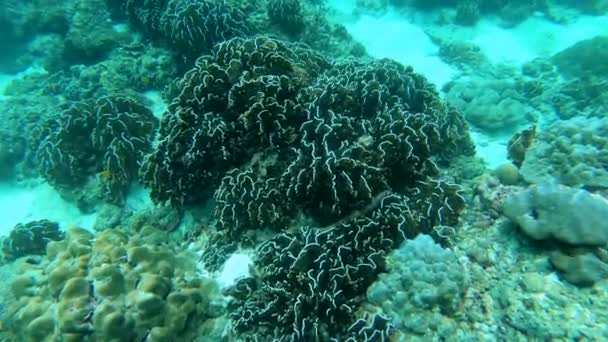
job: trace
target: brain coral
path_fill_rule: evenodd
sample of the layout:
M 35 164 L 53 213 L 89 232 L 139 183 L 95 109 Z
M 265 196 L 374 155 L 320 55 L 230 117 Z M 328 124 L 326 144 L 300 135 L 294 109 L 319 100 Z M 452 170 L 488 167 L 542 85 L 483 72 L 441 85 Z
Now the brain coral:
M 140 162 L 144 154 L 149 151 L 157 123 L 151 111 L 131 98 L 119 96 L 108 96 L 95 99 L 85 100 L 77 103 L 57 117 L 52 118 L 42 124 L 38 139 L 40 143 L 36 153 L 40 172 L 47 181 L 60 190 L 80 187 L 93 176 L 101 173 L 101 178 L 107 198 L 118 202 L 122 201 L 129 184 L 136 178 Z
M 20 264 L 20 275 L 12 283 L 12 293 L 15 298 L 3 320 L 12 341 L 57 341 L 62 340 L 85 341 L 166 341 L 191 340 L 195 337 L 206 336 L 217 339 L 221 336 L 209 336 L 220 312 L 214 306 L 219 296 L 215 283 L 207 279 L 193 277 L 185 260 L 194 256 L 180 256 L 175 246 L 166 243 L 166 236 L 151 228 L 145 228 L 138 234 L 128 237 L 126 233 L 116 229 L 105 230 L 95 237 L 87 231 L 79 229 L 70 229 L 64 241 L 49 243 L 47 254 L 39 264 Z
M 608 188 L 608 151 L 606 147 L 608 143 L 608 121 L 603 117 L 577 117 L 567 120 L 559 120 L 545 127 L 538 136 L 537 140 L 530 150 L 528 150 L 520 170 L 521 174 L 526 181 L 532 183 L 540 183 L 554 178 L 564 185 Z

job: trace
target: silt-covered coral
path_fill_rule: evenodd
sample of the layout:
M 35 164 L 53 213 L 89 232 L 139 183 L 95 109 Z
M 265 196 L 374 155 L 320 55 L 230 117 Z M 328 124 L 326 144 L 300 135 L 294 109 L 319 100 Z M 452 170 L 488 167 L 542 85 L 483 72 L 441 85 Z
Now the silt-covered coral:
M 592 194 L 585 190 L 572 188 L 554 183 L 543 183 L 531 187 L 526 190 L 508 197 L 502 206 L 502 212 L 510 219 L 517 223 L 524 233 L 534 239 L 539 240 L 552 239 L 573 245 L 605 246 L 608 242 L 608 223 L 604 220 L 608 213 L 608 201 L 600 196 Z
M 384 314 L 392 318 L 393 325 L 401 330 L 408 336 L 424 335 L 434 328 L 435 322 L 440 321 L 457 313 L 470 282 L 464 267 L 455 253 L 436 244 L 429 235 L 420 235 L 414 239 L 404 242 L 402 246 L 391 254 L 388 259 L 388 273 L 381 274 L 378 280 L 369 287 L 367 294 L 369 301 L 383 309 Z

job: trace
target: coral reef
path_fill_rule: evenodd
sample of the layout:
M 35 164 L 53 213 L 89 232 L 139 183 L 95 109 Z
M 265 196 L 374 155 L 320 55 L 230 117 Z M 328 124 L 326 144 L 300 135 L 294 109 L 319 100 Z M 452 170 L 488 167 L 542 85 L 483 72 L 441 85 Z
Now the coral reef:
M 12 293 L 15 298 L 9 307 L 5 322 L 10 339 L 23 341 L 48 340 L 143 341 L 191 340 L 196 337 L 206 337 L 220 341 L 225 336 L 221 327 L 227 323 L 221 316 L 223 312 L 222 301 L 216 284 L 208 279 L 196 277 L 188 259 L 193 257 L 177 251 L 176 247 L 167 242 L 164 234 L 151 228 L 146 228 L 131 237 L 119 229 L 108 229 L 94 236 L 85 230 L 75 228 L 68 230 L 65 241 L 49 243 L 47 254 L 39 264 L 22 264 L 18 278 L 12 283 Z
M 605 148 L 608 138 L 608 123 L 605 117 L 590 117 L 578 116 L 568 120 L 559 120 L 547 126 L 539 133 L 535 143 L 525 154 L 525 159 L 520 170 L 525 181 L 532 183 L 540 183 L 554 178 L 563 184 L 573 186 L 584 186 L 594 188 L 608 188 L 608 171 L 605 166 L 608 162 L 608 152 Z
M 508 73 L 502 76 L 498 75 L 491 77 L 481 77 L 473 76 L 453 81 L 446 85 L 444 90 L 449 101 L 464 113 L 467 120 L 472 125 L 487 133 L 494 134 L 502 132 L 511 132 L 523 125 L 527 125 L 535 121 L 536 111 L 529 102 L 517 88 L 517 81 L 512 78 L 506 70 L 498 73 Z
M 392 252 L 387 259 L 387 273 L 380 274 L 379 279 L 371 285 L 367 291 L 367 296 L 370 302 L 380 307 L 386 315 L 392 318 L 393 325 L 407 335 L 424 335 L 437 328 L 441 323 L 437 324 L 458 312 L 470 280 L 464 267 L 455 253 L 436 244 L 429 235 L 418 235 L 415 239 L 404 242 L 400 248 Z
M 580 253 L 571 256 L 561 252 L 555 252 L 550 255 L 551 264 L 560 271 L 560 277 L 572 284 L 579 286 L 591 286 L 604 279 L 608 278 L 608 260 L 606 257 L 606 252 L 596 254 L 603 254 L 603 258 L 599 257 L 593 253 Z
M 421 232 L 433 233 L 436 237 L 440 232 L 436 228 L 439 224 L 448 225 L 455 224 L 459 213 L 464 204 L 461 198 L 430 186 L 425 190 L 433 192 L 421 196 L 420 200 L 392 194 L 382 194 L 373 203 L 373 207 L 351 218 L 323 228 L 301 228 L 298 232 L 280 234 L 260 246 L 256 255 L 256 264 L 260 269 L 259 279 L 247 278 L 236 283 L 233 295 L 237 298 L 232 315 L 235 332 L 264 339 L 281 338 L 309 340 L 331 338 L 342 340 L 352 337 L 354 333 L 351 328 L 368 287 L 385 268 L 385 256 L 402 241 Z M 389 329 L 380 335 L 388 337 Z M 435 196 L 438 205 L 432 203 Z M 266 298 L 274 298 L 270 304 Z
M 435 87 L 411 68 L 388 59 L 366 63 L 350 60 L 331 63 L 305 46 L 259 36 L 247 39 L 237 38 L 218 44 L 211 55 L 200 57 L 193 69 L 170 87 L 166 96 L 172 100 L 161 122 L 159 145 L 144 160 L 140 175 L 156 202 L 170 202 L 178 206 L 196 204 L 208 200 L 213 189 L 217 229 L 231 240 L 256 239 L 248 232 L 270 230 L 274 236 L 257 248 L 255 266 L 259 273 L 238 283 L 233 291 L 236 301 L 233 317 L 235 333 L 259 339 L 344 339 L 391 335 L 390 325 L 381 317 L 366 319 L 358 311 L 367 287 L 383 269 L 383 258 L 404 239 L 426 232 L 445 243 L 465 204 L 459 187 L 440 178 L 438 164 L 447 164 L 456 156 L 473 154 L 474 147 L 468 134 L 468 127 L 461 114 L 441 100 Z M 212 253 L 207 258 L 211 267 L 223 258 Z
M 568 244 L 575 245 L 605 246 L 608 242 L 608 224 L 605 219 L 608 214 L 608 201 L 600 196 L 592 194 L 582 189 L 576 189 L 552 183 L 543 183 L 511 196 L 502 204 L 502 211 L 508 218 L 517 223 L 524 233 L 535 240 L 554 239 Z
M 302 12 L 301 0 L 269 0 L 267 6 L 268 16 L 271 22 L 280 26 L 282 29 L 291 34 L 298 34 L 304 29 L 305 21 L 305 17 Z
M 127 17 L 132 25 L 154 39 L 166 41 L 173 49 L 180 52 L 184 57 L 197 58 L 201 52 L 207 52 L 216 44 L 234 37 L 242 37 L 250 34 L 251 28 L 246 16 L 237 8 L 225 0 L 159 0 L 153 1 L 131 0 L 108 1 L 115 11 Z
M 50 119 L 43 124 L 36 140 L 40 142 L 37 152 L 40 173 L 50 183 L 58 189 L 68 191 L 81 186 L 93 177 L 100 177 L 104 195 L 111 201 L 122 201 L 129 184 L 136 179 L 140 161 L 145 153 L 151 148 L 151 143 L 156 125 L 156 120 L 148 109 L 133 99 L 120 96 L 108 96 L 97 99 L 85 100 L 77 103 L 57 117 Z
M 367 57 L 365 47 L 353 39 L 342 24 L 330 19 L 327 14 L 330 9 L 323 1 L 297 0 L 226 0 L 236 7 L 241 9 L 246 15 L 253 27 L 253 31 L 259 34 L 267 34 L 284 40 L 304 43 L 312 48 L 332 57 Z
M 223 232 L 213 232 L 204 243 L 202 249 L 202 254 L 200 259 L 204 269 L 210 272 L 215 272 L 221 269 L 229 258 L 238 248 L 237 240 L 233 240 Z
M 38 220 L 22 224 L 18 224 L 10 230 L 8 236 L 2 238 L 0 242 L 2 253 L 2 261 L 6 262 L 10 262 L 27 255 L 42 255 L 46 253 L 46 246 L 51 241 L 58 241 L 64 239 L 64 233 L 60 229 L 58 223 L 47 220 Z
M 510 1 L 496 0 L 450 0 L 446 1 L 434 0 L 391 0 L 390 2 L 396 7 L 411 6 L 425 10 L 450 9 L 456 9 L 456 14 L 453 21 L 458 24 L 468 26 L 473 25 L 484 15 L 494 15 L 501 19 L 503 25 L 508 26 L 513 26 L 518 24 L 526 19 L 538 11 L 551 15 L 551 9 L 546 0 L 534 0 L 530 1 L 524 0 L 514 0 Z
M 379 209 L 373 212 L 370 217 L 363 217 L 322 229 L 302 228 L 297 233 L 281 233 L 258 248 L 256 264 L 261 268 L 260 280 L 247 278 L 238 282 L 232 294 L 238 299 L 232 314 L 234 330 L 239 333 L 265 339 L 311 340 L 329 338 L 344 340 L 353 334 L 348 328 L 356 319 L 355 315 L 365 290 L 384 267 L 383 252 L 392 249 L 396 240 L 403 239 L 404 231 L 409 222 L 402 211 L 407 202 L 398 196 L 389 195 L 378 201 Z M 268 302 L 267 298 L 273 298 L 272 302 Z
M 557 66 L 560 73 L 569 77 L 578 77 L 576 78 L 593 77 L 608 78 L 608 66 L 597 62 L 599 60 L 604 60 L 608 59 L 608 36 L 598 36 L 591 39 L 581 41 L 557 53 L 550 59 L 553 64 Z
M 11 72 L 25 69 L 33 64 L 44 65 L 47 70 L 55 71 L 67 68 L 73 64 L 88 64 L 95 63 L 103 59 L 108 52 L 130 39 L 127 32 L 115 30 L 110 20 L 104 0 L 95 0 L 74 3 L 56 0 L 48 1 L 35 0 L 17 1 L 10 0 L 0 11 L 0 26 L 9 47 L 8 58 L 0 57 L 0 68 Z M 40 49 L 44 45 L 48 50 Z
M 168 97 L 173 99 L 161 121 L 160 132 L 160 142 L 153 152 L 145 158 L 141 173 L 142 182 L 151 190 L 151 197 L 157 201 L 170 200 L 175 203 L 190 203 L 199 201 L 211 192 L 228 170 L 247 161 L 255 154 L 269 148 L 283 148 L 295 140 L 294 136 L 306 117 L 296 99 L 297 92 L 330 65 L 325 59 L 308 48 L 263 37 L 247 39 L 236 38 L 220 44 L 215 48 L 212 55 L 204 56 L 197 60 L 195 67 L 173 85 Z

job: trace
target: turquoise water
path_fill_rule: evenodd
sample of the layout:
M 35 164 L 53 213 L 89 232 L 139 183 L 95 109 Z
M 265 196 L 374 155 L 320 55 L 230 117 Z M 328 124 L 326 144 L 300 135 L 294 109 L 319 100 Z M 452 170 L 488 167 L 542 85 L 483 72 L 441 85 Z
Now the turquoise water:
M 522 340 L 599 341 L 608 339 L 608 253 L 608 119 L 608 5 L 602 1 L 557 1 L 279 0 L 123 0 L 23 1 L 5 0 L 0 11 L 0 209 L 0 341 L 517 341 Z

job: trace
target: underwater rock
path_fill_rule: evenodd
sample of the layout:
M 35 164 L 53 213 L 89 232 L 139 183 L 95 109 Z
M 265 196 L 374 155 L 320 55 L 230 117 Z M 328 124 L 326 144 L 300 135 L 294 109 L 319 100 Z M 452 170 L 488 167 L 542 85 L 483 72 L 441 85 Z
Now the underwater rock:
M 501 209 L 505 216 L 519 225 L 523 232 L 530 237 L 537 240 L 553 239 L 572 245 L 583 245 L 602 246 L 608 244 L 608 201 L 600 196 L 592 194 L 582 189 L 576 189 L 554 183 L 545 183 L 538 185 L 532 186 L 525 190 L 510 196 L 503 204 Z
M 579 254 L 572 256 L 559 252 L 555 252 L 551 254 L 550 259 L 552 265 L 560 271 L 560 276 L 568 282 L 578 286 L 590 286 L 599 281 L 608 278 L 608 263 L 600 259 L 594 253 L 589 253 Z

